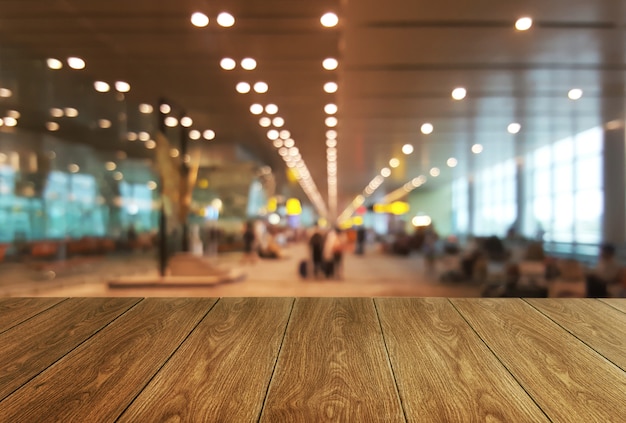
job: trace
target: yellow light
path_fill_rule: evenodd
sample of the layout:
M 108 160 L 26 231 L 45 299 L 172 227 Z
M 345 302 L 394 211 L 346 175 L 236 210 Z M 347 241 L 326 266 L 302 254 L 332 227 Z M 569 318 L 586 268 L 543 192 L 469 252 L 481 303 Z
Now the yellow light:
M 267 211 L 270 212 L 275 212 L 277 209 L 277 198 L 275 197 L 270 197 L 268 201 L 267 207 Z
M 302 213 L 302 209 L 301 204 L 299 200 L 295 198 L 291 198 L 287 200 L 286 205 L 286 214 L 290 216 L 294 216 L 299 215 Z
M 387 209 L 386 205 L 382 204 L 375 204 L 373 207 L 373 211 L 376 213 L 382 214 L 383 213 L 387 213 Z
M 388 209 L 391 214 L 398 215 L 402 215 L 408 213 L 410 209 L 410 205 L 405 202 L 397 201 L 392 203 L 391 203 L 388 208 Z
M 198 187 L 202 189 L 205 189 L 209 187 L 209 182 L 208 180 L 203 178 L 198 181 Z
M 352 219 L 352 225 L 355 226 L 362 226 L 364 222 L 364 220 L 362 216 L 354 216 Z

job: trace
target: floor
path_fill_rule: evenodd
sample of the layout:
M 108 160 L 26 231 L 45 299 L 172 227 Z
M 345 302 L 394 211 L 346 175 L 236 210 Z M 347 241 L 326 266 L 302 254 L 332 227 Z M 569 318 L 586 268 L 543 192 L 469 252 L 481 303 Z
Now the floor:
M 481 285 L 466 283 L 441 283 L 436 274 L 427 274 L 420 255 L 403 257 L 384 254 L 374 245 L 370 246 L 364 256 L 346 253 L 344 274 L 342 280 L 327 280 L 301 279 L 297 273 L 298 263 L 308 255 L 305 244 L 296 244 L 285 249 L 286 258 L 278 260 L 259 259 L 255 264 L 241 264 L 241 253 L 220 254 L 216 260 L 219 265 L 229 267 L 239 267 L 247 273 L 244 280 L 212 287 L 193 288 L 141 289 L 109 289 L 106 282 L 121 275 L 134 274 L 156 274 L 156 261 L 150 256 L 138 255 L 133 258 L 123 257 L 110 258 L 89 264 L 80 272 L 68 275 L 58 272 L 54 278 L 46 279 L 46 270 L 35 272 L 30 268 L 13 268 L 10 273 L 6 267 L 0 267 L 0 296 L 137 296 L 141 297 L 150 296 L 209 296 L 224 297 L 259 296 L 263 297 L 276 296 L 310 297 L 389 296 L 440 297 L 480 297 Z

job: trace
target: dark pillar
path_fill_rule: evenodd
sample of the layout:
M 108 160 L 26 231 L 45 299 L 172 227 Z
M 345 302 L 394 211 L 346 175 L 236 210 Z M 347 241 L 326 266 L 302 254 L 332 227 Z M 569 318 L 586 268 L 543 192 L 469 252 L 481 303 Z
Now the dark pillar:
M 187 128 L 180 124 L 180 145 L 181 169 L 180 167 L 181 182 L 186 188 L 183 192 L 187 193 L 187 187 L 189 179 L 189 175 L 190 171 L 188 161 L 188 140 L 189 140 Z M 190 252 L 189 228 L 188 216 L 188 211 L 182 223 L 182 252 Z M 184 117 L 186 113 L 182 113 L 180 118 Z
M 164 193 L 163 195 L 164 185 L 161 179 L 159 186 L 161 199 L 161 203 L 159 215 L 158 257 L 159 263 L 159 271 L 161 276 L 165 276 L 168 261 L 167 240 L 167 225 L 164 204 Z M 165 100 L 161 98 L 158 102 L 158 129 L 163 135 L 165 132 L 165 114 L 161 112 L 161 105 L 165 104 Z

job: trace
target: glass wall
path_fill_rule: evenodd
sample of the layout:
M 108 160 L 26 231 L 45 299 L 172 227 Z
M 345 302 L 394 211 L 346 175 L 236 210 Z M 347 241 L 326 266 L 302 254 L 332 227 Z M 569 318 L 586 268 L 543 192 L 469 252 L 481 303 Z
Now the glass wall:
M 453 223 L 452 225 L 453 233 L 460 235 L 464 235 L 469 233 L 469 183 L 467 178 L 458 178 L 452 182 L 452 215 Z
M 505 235 L 507 230 L 516 221 L 516 195 L 517 191 L 516 176 L 516 164 L 514 158 L 479 171 L 475 175 L 473 187 L 474 204 L 473 211 L 473 231 L 475 235 L 484 236 L 496 235 L 501 236 Z

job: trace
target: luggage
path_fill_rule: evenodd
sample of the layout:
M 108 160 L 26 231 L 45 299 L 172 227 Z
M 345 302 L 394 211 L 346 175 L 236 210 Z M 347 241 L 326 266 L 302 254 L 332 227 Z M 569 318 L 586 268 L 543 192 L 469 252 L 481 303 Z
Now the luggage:
M 308 274 L 308 264 L 307 260 L 303 260 L 299 263 L 298 270 L 299 274 L 302 279 L 307 278 Z

